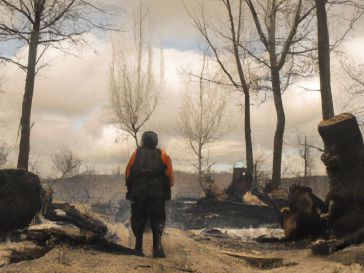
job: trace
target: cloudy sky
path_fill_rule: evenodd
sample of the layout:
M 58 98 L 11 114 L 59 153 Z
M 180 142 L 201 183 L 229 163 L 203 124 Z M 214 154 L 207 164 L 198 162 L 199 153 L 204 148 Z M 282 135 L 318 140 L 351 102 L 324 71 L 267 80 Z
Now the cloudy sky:
M 103 34 L 92 32 L 84 36 L 89 45 L 67 56 L 53 49 L 48 50 L 45 57 L 49 65 L 38 74 L 36 81 L 32 117 L 33 127 L 31 137 L 31 162 L 38 161 L 38 168 L 43 176 L 52 174 L 50 157 L 60 149 L 70 149 L 80 158 L 85 165 L 94 166 L 100 173 L 109 173 L 124 166 L 130 154 L 134 148 L 132 139 L 107 123 L 110 118 L 108 81 L 111 56 L 111 36 L 116 34 Z M 177 121 L 185 86 L 180 74 L 182 69 L 196 70 L 200 67 L 202 58 L 198 45 L 199 37 L 184 7 L 194 10 L 193 0 L 144 0 L 145 6 L 149 6 L 150 16 L 148 23 L 154 49 L 157 53 L 161 44 L 164 50 L 166 82 L 158 108 L 150 121 L 144 129 L 152 129 L 159 133 L 161 146 L 171 155 L 176 169 L 192 170 L 193 155 L 178 129 Z M 318 89 L 317 79 L 313 78 L 292 86 L 284 95 L 284 103 L 287 117 L 284 159 L 284 167 L 290 166 L 291 174 L 303 170 L 297 151 L 297 131 L 302 135 L 307 135 L 314 145 L 321 146 L 320 139 L 317 134 L 317 125 L 321 118 L 319 92 L 309 92 L 300 86 Z M 4 92 L 0 94 L 0 136 L 12 148 L 8 167 L 15 166 L 17 156 L 18 130 L 21 103 L 25 79 L 25 73 L 11 64 L 0 67 L 1 88 Z M 215 161 L 217 170 L 230 170 L 233 162 L 244 161 L 243 117 L 239 106 L 242 102 L 242 94 L 231 92 L 224 127 L 226 132 L 222 138 L 208 148 L 210 158 Z M 252 110 L 252 130 L 255 154 L 263 158 L 269 168 L 272 151 L 275 122 L 275 110 L 270 98 L 263 104 L 254 103 Z M 363 32 L 364 22 L 360 21 L 341 48 L 359 63 L 364 62 L 364 36 Z M 136 0 L 113 0 L 114 4 L 118 9 L 112 20 L 123 32 L 128 33 L 130 29 L 130 15 L 136 7 Z M 334 85 L 336 112 L 352 110 L 346 102 L 348 98 L 343 89 L 339 58 L 333 60 Z M 19 57 L 26 56 L 27 48 L 20 48 L 15 45 L 0 47 L 1 53 Z M 218 1 L 208 1 L 208 13 L 222 20 L 226 19 L 221 13 L 221 7 Z M 323 167 L 319 160 L 319 154 L 315 154 L 316 160 L 315 173 L 323 173 Z

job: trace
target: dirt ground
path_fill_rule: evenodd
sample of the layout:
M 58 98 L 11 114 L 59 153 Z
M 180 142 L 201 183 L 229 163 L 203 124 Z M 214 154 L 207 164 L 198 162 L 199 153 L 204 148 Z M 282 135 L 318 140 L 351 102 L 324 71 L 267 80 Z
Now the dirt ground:
M 184 231 L 176 229 L 167 229 L 164 241 L 167 259 L 151 259 L 151 234 L 146 234 L 145 251 L 146 257 L 140 257 L 101 252 L 93 249 L 81 248 L 72 248 L 68 246 L 61 246 L 54 249 L 41 258 L 33 261 L 26 261 L 0 268 L 0 273 L 87 273 L 93 272 L 97 273 L 156 272 L 170 272 L 215 273 L 227 272 L 231 273 L 238 272 L 290 272 L 294 273 L 309 272 L 331 273 L 348 272 L 364 272 L 364 245 L 353 247 L 324 258 L 311 256 L 309 249 L 303 245 L 279 245 L 248 243 L 240 241 L 235 238 L 226 238 L 206 237 L 191 231 Z M 256 265 L 252 265 L 245 257 L 253 257 L 260 259 L 265 258 L 283 258 L 283 263 L 274 268 L 263 269 Z M 123 238 L 122 242 L 125 246 L 130 242 L 127 235 L 128 231 L 124 229 L 120 231 Z

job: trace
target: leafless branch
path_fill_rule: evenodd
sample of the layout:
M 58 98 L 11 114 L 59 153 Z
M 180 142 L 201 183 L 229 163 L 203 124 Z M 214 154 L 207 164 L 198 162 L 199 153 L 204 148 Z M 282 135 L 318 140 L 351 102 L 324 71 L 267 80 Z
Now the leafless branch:
M 124 43 L 125 37 L 121 37 L 113 39 L 113 56 L 110 68 L 110 104 L 112 112 L 112 116 L 110 123 L 115 125 L 132 136 L 135 140 L 137 146 L 139 145 L 138 140 L 138 133 L 150 118 L 154 112 L 158 104 L 160 94 L 164 79 L 164 68 L 163 51 L 161 51 L 160 62 L 160 77 L 159 82 L 156 81 L 153 71 L 153 51 L 145 37 L 146 18 L 149 14 L 140 5 L 134 19 L 134 43 L 130 48 L 129 44 Z

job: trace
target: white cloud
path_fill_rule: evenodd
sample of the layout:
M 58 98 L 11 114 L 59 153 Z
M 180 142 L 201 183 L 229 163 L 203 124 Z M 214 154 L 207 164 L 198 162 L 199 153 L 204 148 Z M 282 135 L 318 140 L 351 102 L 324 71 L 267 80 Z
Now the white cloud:
M 48 51 L 46 58 L 51 60 L 51 66 L 42 71 L 37 79 L 34 99 L 32 120 L 35 124 L 32 130 L 31 141 L 33 155 L 41 155 L 45 175 L 49 167 L 49 156 L 62 146 L 72 149 L 85 163 L 94 165 L 101 171 L 114 169 L 116 165 L 124 164 L 133 149 L 133 142 L 131 138 L 127 142 L 120 137 L 120 131 L 107 125 L 108 83 L 108 72 L 111 55 L 109 41 L 90 34 L 87 37 L 91 46 L 83 49 L 78 56 L 63 56 L 55 50 Z M 161 147 L 165 148 L 172 157 L 177 168 L 191 170 L 193 155 L 185 140 L 180 136 L 177 124 L 179 109 L 185 87 L 179 73 L 180 68 L 195 70 L 200 68 L 201 56 L 196 52 L 178 45 L 191 44 L 195 38 L 195 32 L 183 7 L 182 1 L 158 0 L 149 0 L 153 17 L 153 27 L 157 34 L 156 40 L 174 42 L 176 48 L 164 49 L 166 84 L 162 96 L 160 105 L 145 129 L 155 130 L 159 133 Z M 296 149 L 290 146 L 293 141 L 296 128 L 301 132 L 310 136 L 321 146 L 320 138 L 317 133 L 317 125 L 321 118 L 321 108 L 319 92 L 306 92 L 297 84 L 284 94 L 284 104 L 287 118 L 286 129 L 285 161 L 289 161 Z M 208 147 L 211 159 L 220 166 L 242 160 L 244 155 L 243 128 L 243 116 L 237 105 L 241 104 L 243 95 L 236 93 L 231 96 L 228 115 L 229 131 L 219 141 Z M 0 134 L 16 149 L 20 109 L 24 85 L 24 73 L 12 66 L 7 66 L 5 77 L 2 87 L 7 93 L 0 95 L 0 119 L 8 121 L 1 128 Z M 266 104 L 252 107 L 252 131 L 255 150 L 268 155 L 267 166 L 270 165 L 276 119 L 273 101 L 269 98 Z M 364 53 L 362 49 L 363 38 L 358 38 L 347 43 L 347 50 L 364 60 Z M 306 87 L 317 89 L 317 79 L 300 84 Z M 115 1 L 128 9 L 137 1 Z M 16 160 L 16 150 L 14 150 L 13 161 Z M 167 48 L 173 44 L 166 44 Z

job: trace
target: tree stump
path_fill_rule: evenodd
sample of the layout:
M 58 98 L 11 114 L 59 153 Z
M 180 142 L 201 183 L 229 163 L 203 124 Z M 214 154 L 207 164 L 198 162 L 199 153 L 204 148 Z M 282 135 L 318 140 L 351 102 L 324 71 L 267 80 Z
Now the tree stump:
M 242 199 L 245 193 L 249 191 L 251 187 L 253 179 L 251 174 L 248 173 L 246 169 L 237 167 L 234 167 L 233 173 L 233 177 L 232 182 L 225 192 L 227 196 L 230 201 L 242 202 Z
M 343 236 L 354 232 L 364 226 L 364 148 L 363 139 L 355 116 L 350 114 L 344 113 L 327 120 L 320 123 L 318 129 L 325 145 L 325 151 L 322 156 L 322 160 L 326 166 L 327 173 L 329 177 L 330 189 L 326 202 L 330 205 L 330 210 L 328 214 L 327 219 L 333 235 L 338 236 Z
M 18 170 L 0 170 L 0 235 L 11 231 L 17 229 L 23 228 L 29 225 L 29 224 L 35 216 L 41 209 L 44 192 L 39 177 L 29 172 L 20 169 Z
M 289 208 L 284 209 L 282 210 L 283 220 L 283 226 L 286 239 L 291 240 L 310 238 L 317 238 L 325 233 L 325 223 L 319 216 L 327 210 L 323 201 L 313 194 L 311 188 L 295 185 L 289 188 Z

